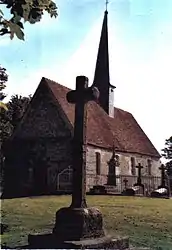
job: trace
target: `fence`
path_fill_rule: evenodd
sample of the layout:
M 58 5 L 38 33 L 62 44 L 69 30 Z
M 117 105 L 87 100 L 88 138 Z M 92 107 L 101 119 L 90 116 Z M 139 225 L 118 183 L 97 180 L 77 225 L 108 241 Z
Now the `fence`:
M 115 189 L 114 187 L 115 192 L 120 193 L 125 189 L 125 185 L 129 187 L 133 186 L 137 181 L 137 176 L 125 175 L 120 175 L 116 176 L 116 184 Z M 88 174 L 87 177 L 87 191 L 88 191 L 95 185 L 107 185 L 108 187 L 108 180 L 109 176 L 107 175 L 101 175 L 97 176 L 92 174 Z M 142 185 L 143 183 L 146 191 L 147 189 L 147 192 L 151 192 L 153 190 L 157 189 L 161 182 L 161 177 L 153 176 L 143 176 L 141 177 Z M 125 179 L 128 182 L 125 184 Z
M 57 181 L 57 190 L 60 191 L 72 191 L 72 169 L 69 167 L 61 172 L 58 176 Z M 87 193 L 93 186 L 98 185 L 104 185 L 108 186 L 108 181 L 109 175 L 103 175 L 87 174 L 86 177 L 86 182 L 87 184 L 86 189 Z M 116 185 L 114 188 L 115 192 L 120 193 L 125 189 L 125 179 L 127 179 L 127 187 L 130 187 L 134 185 L 137 181 L 137 176 L 125 175 L 119 175 L 117 176 L 116 177 Z M 145 190 L 149 193 L 154 190 L 160 185 L 161 181 L 161 177 L 153 176 L 142 176 L 141 179 L 145 187 Z

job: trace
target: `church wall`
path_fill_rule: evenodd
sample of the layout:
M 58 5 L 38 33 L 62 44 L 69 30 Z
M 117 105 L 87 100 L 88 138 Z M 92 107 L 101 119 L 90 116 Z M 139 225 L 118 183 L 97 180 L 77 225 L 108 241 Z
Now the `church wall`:
M 113 153 L 109 151 L 109 150 L 97 148 L 94 146 L 89 145 L 87 148 L 87 162 L 86 166 L 87 176 L 87 189 L 93 186 L 94 185 L 103 185 L 107 183 L 108 168 L 108 164 L 107 163 L 110 159 Z M 148 175 L 147 163 L 148 159 L 151 160 L 151 176 L 161 177 L 160 176 L 161 174 L 159 168 L 161 164 L 159 159 L 154 158 L 152 157 L 140 155 L 139 154 L 129 153 L 118 152 L 116 153 L 119 157 L 119 162 L 120 166 L 116 168 L 116 175 L 121 175 L 128 176 L 129 180 L 133 180 L 128 184 L 134 184 L 137 178 L 137 172 L 138 170 L 136 168 L 136 176 L 133 176 L 131 170 L 131 157 L 135 157 L 135 164 L 141 163 L 143 167 L 142 172 L 143 179 L 144 181 L 147 180 L 150 175 Z M 96 152 L 100 153 L 101 162 L 100 167 L 100 175 L 96 175 Z

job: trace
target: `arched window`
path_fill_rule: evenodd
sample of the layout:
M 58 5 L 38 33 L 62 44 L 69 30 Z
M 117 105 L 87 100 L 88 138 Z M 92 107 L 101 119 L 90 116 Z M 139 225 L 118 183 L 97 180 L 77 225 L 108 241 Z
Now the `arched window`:
M 147 169 L 148 175 L 151 175 L 152 173 L 152 160 L 148 159 L 147 162 Z
M 101 156 L 99 152 L 96 152 L 96 174 L 99 175 L 100 175 L 101 171 Z
M 132 175 L 136 175 L 136 167 L 135 158 L 133 157 L 131 157 L 131 173 Z

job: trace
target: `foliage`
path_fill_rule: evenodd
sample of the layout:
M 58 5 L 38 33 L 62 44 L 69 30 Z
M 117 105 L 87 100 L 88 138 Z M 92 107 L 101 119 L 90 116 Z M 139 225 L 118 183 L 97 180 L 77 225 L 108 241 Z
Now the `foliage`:
M 20 40 L 24 40 L 24 31 L 23 33 L 24 26 L 24 22 L 28 22 L 31 24 L 35 24 L 35 23 L 40 21 L 45 11 L 50 14 L 51 17 L 57 17 L 57 7 L 55 3 L 53 1 L 49 0 L 0 0 L 0 4 L 4 5 L 9 9 L 12 16 L 10 20 L 7 20 L 4 16 L 3 12 L 0 9 L 0 35 L 10 34 L 10 38 L 13 39 L 15 34 Z
M 172 159 L 172 135 L 170 138 L 165 141 L 165 148 L 161 151 L 163 151 L 162 157 L 163 156 L 167 159 L 169 160 Z
M 169 160 L 166 165 L 168 174 L 172 176 L 172 135 L 170 138 L 165 141 L 165 148 L 161 151 L 163 152 L 162 156 L 166 158 L 165 159 Z
M 4 90 L 6 86 L 6 82 L 8 81 L 8 76 L 6 72 L 6 69 L 4 68 L 0 65 L 0 111 L 1 113 L 2 109 L 8 110 L 7 109 L 6 105 L 2 102 L 6 96 L 2 91 Z
M 114 235 L 114 239 L 118 236 L 129 236 L 131 245 L 136 246 L 143 246 L 148 247 L 151 249 L 155 249 L 172 250 L 172 234 L 171 236 L 172 229 L 172 199 L 155 199 L 134 197 L 114 196 L 89 196 L 87 197 L 88 205 L 99 208 L 103 215 L 104 227 L 108 234 Z M 27 245 L 28 239 L 28 234 L 37 233 L 51 233 L 54 225 L 54 219 L 56 211 L 62 207 L 68 207 L 71 202 L 71 196 L 68 195 L 64 196 L 51 196 L 33 197 L 16 199 L 2 200 L 2 223 L 9 225 L 10 231 L 2 235 L 2 243 L 6 243 L 7 246 L 13 248 L 20 245 Z
M 5 144 L 12 134 L 14 130 L 17 126 L 22 118 L 25 111 L 30 101 L 31 97 L 32 96 L 26 97 L 19 96 L 17 95 L 13 95 L 10 100 L 6 105 L 6 108 L 7 106 L 8 110 L 3 109 L 0 113 L 0 157 L 1 177 L 1 185 L 3 185 L 3 180 L 4 162 L 4 156 Z
M 8 109 L 8 111 L 2 110 L 2 112 L 0 114 L 0 134 L 1 142 L 3 142 L 7 140 L 11 135 L 13 131 L 16 127 L 20 121 L 30 101 L 31 96 L 27 97 L 17 96 L 19 95 L 13 95 L 10 100 L 6 105 Z

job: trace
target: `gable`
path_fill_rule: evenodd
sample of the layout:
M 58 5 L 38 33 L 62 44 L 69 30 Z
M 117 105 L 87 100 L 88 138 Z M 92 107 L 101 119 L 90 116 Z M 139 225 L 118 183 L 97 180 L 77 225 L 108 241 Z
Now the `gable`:
M 17 138 L 31 138 L 29 139 L 41 137 L 42 138 L 49 138 L 70 136 L 71 132 L 69 127 L 67 123 L 64 119 L 61 109 L 51 92 L 47 86 L 44 82 L 41 82 L 34 96 L 33 97 L 31 102 L 19 126 L 14 133 L 14 137 Z

